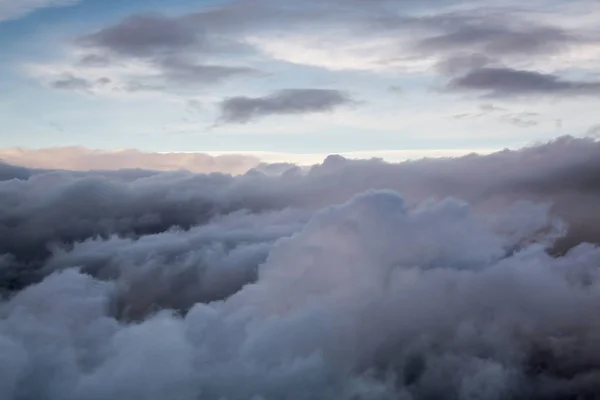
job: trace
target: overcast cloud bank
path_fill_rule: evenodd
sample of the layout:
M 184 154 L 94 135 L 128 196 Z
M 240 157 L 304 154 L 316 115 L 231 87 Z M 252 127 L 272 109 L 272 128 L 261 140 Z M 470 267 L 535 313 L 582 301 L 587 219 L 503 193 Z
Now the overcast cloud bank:
M 38 150 L 17 148 L 7 149 L 0 149 L 0 161 L 7 163 L 31 168 L 77 170 L 107 170 L 130 169 L 141 169 L 161 171 L 184 170 L 197 173 L 207 173 L 218 172 L 237 175 L 244 173 L 260 164 L 260 160 L 250 155 L 237 154 L 214 156 L 197 152 L 191 153 L 151 153 L 143 152 L 133 149 L 127 149 L 116 151 L 92 150 L 81 147 L 60 147 Z
M 424 160 L 393 164 L 377 160 L 350 161 L 334 155 L 307 171 L 290 165 L 275 174 L 252 170 L 240 176 L 135 170 L 82 172 L 34 170 L 0 164 L 0 286 L 5 299 L 0 306 L 0 391 L 9 399 L 276 399 L 540 399 L 591 398 L 600 389 L 597 311 L 600 305 L 599 275 L 600 244 L 600 142 L 566 137 L 547 144 L 484 156 Z

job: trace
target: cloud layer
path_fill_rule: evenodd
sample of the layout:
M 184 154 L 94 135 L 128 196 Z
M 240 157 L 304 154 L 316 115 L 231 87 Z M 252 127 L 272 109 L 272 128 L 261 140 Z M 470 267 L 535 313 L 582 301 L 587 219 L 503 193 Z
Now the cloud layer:
M 566 137 L 547 144 L 484 156 L 422 160 L 390 165 L 379 160 L 347 160 L 335 155 L 306 171 L 291 167 L 270 176 L 255 169 L 241 176 L 133 170 L 79 172 L 35 170 L 0 164 L 0 285 L 5 299 L 0 305 L 0 388 L 6 399 L 165 399 L 400 399 L 553 399 L 595 395 L 599 386 L 596 366 L 600 361 L 595 318 L 600 302 L 598 264 L 600 248 L 583 242 L 600 243 L 599 201 L 600 142 Z
M 146 153 L 131 149 L 116 151 L 91 150 L 80 147 L 65 147 L 35 150 L 14 148 L 10 149 L 0 149 L 0 161 L 7 163 L 31 168 L 77 170 L 77 171 L 96 170 L 140 169 L 161 171 L 184 170 L 196 173 L 209 173 L 218 172 L 228 174 L 242 174 L 260 165 L 260 160 L 254 156 L 236 154 L 216 156 L 200 153 Z

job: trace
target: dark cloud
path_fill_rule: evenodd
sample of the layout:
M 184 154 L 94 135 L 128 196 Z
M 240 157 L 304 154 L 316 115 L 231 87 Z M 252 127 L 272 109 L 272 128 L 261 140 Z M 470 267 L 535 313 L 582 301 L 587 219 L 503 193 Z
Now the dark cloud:
M 96 83 L 97 85 L 101 85 L 101 86 L 109 84 L 112 82 L 111 79 L 110 79 L 106 77 L 103 77 L 98 79 L 97 78 Z
M 409 56 L 413 59 L 430 59 L 439 60 L 435 69 L 441 74 L 454 76 L 464 74 L 474 69 L 520 65 L 535 65 L 539 60 L 558 55 L 577 46 L 598 42 L 595 34 L 584 30 L 569 29 L 529 19 L 526 14 L 509 7 L 490 8 L 486 5 L 474 3 L 470 7 L 462 10 L 448 10 L 442 6 L 437 10 L 420 16 L 392 12 L 384 18 L 380 28 L 374 23 L 370 25 L 373 30 L 379 29 L 388 30 L 401 37 L 407 37 L 408 46 L 400 46 L 400 58 Z
M 557 55 L 578 45 L 596 43 L 593 35 L 576 29 L 572 30 L 528 20 L 519 10 L 507 7 L 498 7 L 490 10 L 477 3 L 464 10 L 453 9 L 454 1 L 436 1 L 436 12 L 422 13 L 422 2 L 377 1 L 376 6 L 368 7 L 362 1 L 345 1 L 307 2 L 300 6 L 289 1 L 252 0 L 248 1 L 234 1 L 205 8 L 200 11 L 177 15 L 149 14 L 134 15 L 81 38 L 76 42 L 90 52 L 88 66 L 101 69 L 107 55 L 114 64 L 132 58 L 143 60 L 156 70 L 156 74 L 129 76 L 120 88 L 127 91 L 162 91 L 182 93 L 198 89 L 195 85 L 218 83 L 231 78 L 247 78 L 264 76 L 266 72 L 256 71 L 257 60 L 266 54 L 259 48 L 254 47 L 247 38 L 276 38 L 282 35 L 312 33 L 322 36 L 343 33 L 342 38 L 348 41 L 397 38 L 397 45 L 384 50 L 373 49 L 374 54 L 382 52 L 381 59 L 373 62 L 390 65 L 427 58 L 439 61 L 435 69 L 439 73 L 455 77 L 490 68 L 502 69 L 506 66 L 536 64 L 537 57 Z
M 0 149 L 0 160 L 13 164 L 31 168 L 77 170 L 77 171 L 96 170 L 142 169 L 159 171 L 184 170 L 196 173 L 211 173 L 215 172 L 238 175 L 244 173 L 260 164 L 260 160 L 255 156 L 239 154 L 215 156 L 202 153 L 153 153 L 143 152 L 133 149 L 114 151 L 93 150 L 81 147 L 58 147 L 54 148 L 34 150 L 26 149 Z
M 76 40 L 78 45 L 104 55 L 93 53 L 80 60 L 80 65 L 98 68 L 108 66 L 112 63 L 132 59 L 142 59 L 156 69 L 156 74 L 140 74 L 129 78 L 121 88 L 127 91 L 177 91 L 186 90 L 195 85 L 214 84 L 230 78 L 241 76 L 260 76 L 261 72 L 246 66 L 207 64 L 203 57 L 210 55 L 235 52 L 239 53 L 244 51 L 244 46 L 221 35 L 209 35 L 199 22 L 194 20 L 188 15 L 173 17 L 158 14 L 139 14 L 127 18 L 113 25 Z
M 600 82 L 592 81 L 582 81 L 566 80 L 554 75 L 532 71 L 518 70 L 507 68 L 480 68 L 470 71 L 465 75 L 452 79 L 448 85 L 448 89 L 462 91 L 473 91 L 482 92 L 490 96 L 496 97 L 519 96 L 554 96 L 558 95 L 575 96 L 600 96 Z
M 595 368 L 600 362 L 597 323 L 600 247 L 581 242 L 600 243 L 600 141 L 565 137 L 546 144 L 484 156 L 421 160 L 389 165 L 379 160 L 348 160 L 334 155 L 305 172 L 289 165 L 265 166 L 239 177 L 217 174 L 165 173 L 136 170 L 83 172 L 28 170 L 0 164 L 0 273 L 0 283 L 5 299 L 0 302 L 0 386 L 5 399 L 102 400 L 178 398 L 184 400 L 213 399 L 421 399 L 425 398 L 539 400 L 596 396 L 599 379 Z
M 235 97 L 224 100 L 221 104 L 221 112 L 220 121 L 227 123 L 245 123 L 254 119 L 270 115 L 293 114 L 301 114 L 332 111 L 338 107 L 345 105 L 352 104 L 353 100 L 345 93 L 337 90 L 325 89 L 286 89 L 264 97 L 250 98 L 252 97 Z
M 89 47 L 101 49 L 128 56 L 155 56 L 159 54 L 168 54 L 201 45 L 203 41 L 203 36 L 200 30 L 169 17 L 158 14 L 147 14 L 143 15 L 135 15 L 125 19 L 115 25 L 103 29 L 97 32 L 79 39 L 79 43 Z
M 29 169 L 24 167 L 12 165 L 5 162 L 2 156 L 0 154 L 0 181 L 6 181 L 14 179 L 26 180 L 32 175 L 32 171 Z

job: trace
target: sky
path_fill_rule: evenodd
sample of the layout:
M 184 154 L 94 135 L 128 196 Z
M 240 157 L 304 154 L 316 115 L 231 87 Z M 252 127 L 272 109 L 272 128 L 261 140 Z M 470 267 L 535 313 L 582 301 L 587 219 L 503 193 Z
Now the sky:
M 40 148 L 74 146 L 105 150 L 131 148 L 146 152 L 185 152 L 281 154 L 320 155 L 335 153 L 387 155 L 402 154 L 430 155 L 481 152 L 542 142 L 566 134 L 579 138 L 600 133 L 600 119 L 597 115 L 600 86 L 600 3 L 592 0 L 499 1 L 409 0 L 306 0 L 176 1 L 140 0 L 0 0 L 0 148 Z

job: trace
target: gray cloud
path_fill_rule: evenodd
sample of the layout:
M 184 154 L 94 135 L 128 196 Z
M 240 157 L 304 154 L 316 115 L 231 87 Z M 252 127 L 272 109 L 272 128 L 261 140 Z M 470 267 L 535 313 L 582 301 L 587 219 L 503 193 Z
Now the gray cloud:
M 471 71 L 464 75 L 451 80 L 447 88 L 453 90 L 483 92 L 487 95 L 497 97 L 543 95 L 594 96 L 600 95 L 600 82 L 592 81 L 578 81 L 566 80 L 554 75 L 531 71 L 518 70 L 507 68 L 480 68 Z
M 127 18 L 113 25 L 77 39 L 75 43 L 90 51 L 96 51 L 79 61 L 80 66 L 99 68 L 110 66 L 113 62 L 126 61 L 130 59 L 142 59 L 157 70 L 156 74 L 139 74 L 128 78 L 121 89 L 128 91 L 185 91 L 196 85 L 214 84 L 230 78 L 260 76 L 261 72 L 247 66 L 208 64 L 204 58 L 208 55 L 221 54 L 234 52 L 239 53 L 244 51 L 244 46 L 222 35 L 211 35 L 196 21 L 188 15 L 170 17 L 160 14 L 139 14 Z
M 0 301 L 1 329 L 0 387 L 6 400 L 45 398 L 51 400 L 160 399 L 176 397 L 185 400 L 224 398 L 240 400 L 258 396 L 275 400 L 431 398 L 547 400 L 597 394 L 598 328 L 594 318 L 600 305 L 597 291 L 599 247 L 581 242 L 600 242 L 600 141 L 565 137 L 546 144 L 484 156 L 422 160 L 390 165 L 379 160 L 348 160 L 333 155 L 306 172 L 287 168 L 283 175 L 254 172 L 235 177 L 219 174 L 164 173 L 138 170 L 81 172 L 30 170 L 0 164 L 0 286 L 6 297 Z
M 345 105 L 352 104 L 353 100 L 345 93 L 337 90 L 323 89 L 286 89 L 264 97 L 253 98 L 247 97 L 235 97 L 224 100 L 221 104 L 221 112 L 220 121 L 227 123 L 245 123 L 254 119 L 270 115 L 287 114 L 301 114 L 332 111 L 338 107 Z
M 72 76 L 66 76 L 51 83 L 53 87 L 57 89 L 74 90 L 88 90 L 93 87 L 93 83 L 85 79 Z
M 129 17 L 114 25 L 103 29 L 97 32 L 79 39 L 79 43 L 90 47 L 97 48 L 128 56 L 155 56 L 159 54 L 168 54 L 190 48 L 194 46 L 201 46 L 203 42 L 203 36 L 200 31 L 194 27 L 171 18 L 158 14 L 141 14 Z
M 247 67 L 238 67 L 214 65 L 203 65 L 192 63 L 181 59 L 171 58 L 160 61 L 160 65 L 164 71 L 165 79 L 170 82 L 188 85 L 195 82 L 202 83 L 214 83 L 229 78 L 237 76 L 259 76 L 262 74 L 255 69 Z

